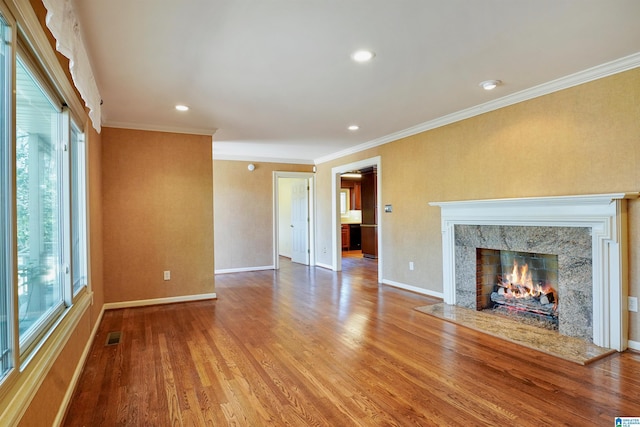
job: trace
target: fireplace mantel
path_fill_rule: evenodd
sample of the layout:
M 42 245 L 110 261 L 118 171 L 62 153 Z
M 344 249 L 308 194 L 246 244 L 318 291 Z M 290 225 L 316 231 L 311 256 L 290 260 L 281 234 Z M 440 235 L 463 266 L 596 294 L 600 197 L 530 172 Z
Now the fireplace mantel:
M 571 227 L 587 227 L 591 229 L 592 237 L 593 280 L 593 343 L 599 346 L 623 351 L 627 347 L 628 335 L 628 314 L 625 302 L 628 291 L 628 271 L 626 263 L 627 238 L 626 225 L 627 221 L 626 200 L 638 198 L 639 192 L 575 196 L 435 202 L 428 203 L 441 208 L 442 241 L 443 245 L 443 294 L 445 303 L 455 305 L 455 237 L 454 226 L 458 224 L 475 225 L 546 226 Z

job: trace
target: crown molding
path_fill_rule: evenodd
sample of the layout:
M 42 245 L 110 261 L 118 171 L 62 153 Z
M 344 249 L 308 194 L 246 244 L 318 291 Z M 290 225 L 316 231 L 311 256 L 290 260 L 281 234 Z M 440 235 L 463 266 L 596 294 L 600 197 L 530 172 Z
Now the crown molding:
M 315 164 L 319 164 L 340 158 L 423 132 L 434 129 L 502 108 L 596 80 L 636 68 L 640 66 L 640 52 L 603 64 L 511 94 L 507 96 L 452 113 L 388 135 L 378 138 L 368 142 L 315 159 Z
M 215 153 L 215 141 L 214 144 L 213 160 L 244 161 L 254 162 L 271 163 L 299 164 L 305 164 L 312 165 L 314 164 L 313 160 L 307 159 L 277 158 L 246 155 L 227 154 L 229 155 Z
M 106 127 L 126 129 L 134 130 L 151 131 L 188 134 L 203 135 L 213 136 L 217 130 L 217 128 L 193 128 L 185 127 L 163 126 L 159 126 L 144 124 L 140 124 L 124 122 L 103 122 L 102 127 Z

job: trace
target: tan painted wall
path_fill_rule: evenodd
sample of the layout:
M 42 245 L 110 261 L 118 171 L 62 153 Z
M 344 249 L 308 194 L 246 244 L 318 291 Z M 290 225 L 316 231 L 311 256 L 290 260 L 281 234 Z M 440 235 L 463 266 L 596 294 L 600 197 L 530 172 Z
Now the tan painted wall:
M 214 214 L 216 235 L 215 240 L 215 265 L 216 271 L 231 269 L 273 266 L 273 171 L 300 172 L 312 172 L 312 166 L 275 163 L 264 163 L 254 162 L 256 169 L 251 173 L 247 168 L 249 162 L 239 161 L 214 160 Z
M 322 254 L 322 246 L 331 248 L 331 167 L 378 155 L 382 157 L 382 204 L 393 204 L 393 213 L 382 215 L 383 279 L 438 292 L 442 291 L 442 257 L 439 208 L 429 206 L 427 202 L 473 199 L 589 194 L 640 190 L 640 68 L 548 95 L 397 141 L 355 155 L 318 165 L 318 262 L 331 263 L 331 254 Z M 630 202 L 629 217 L 631 295 L 640 296 L 640 201 Z M 640 317 L 634 312 L 630 317 L 631 340 L 640 341 Z M 408 271 L 408 261 L 415 262 L 415 271 Z
M 102 128 L 102 159 L 104 243 L 104 297 L 106 303 L 214 293 L 212 136 L 179 134 L 110 128 Z M 171 271 L 171 281 L 163 281 L 164 270 Z

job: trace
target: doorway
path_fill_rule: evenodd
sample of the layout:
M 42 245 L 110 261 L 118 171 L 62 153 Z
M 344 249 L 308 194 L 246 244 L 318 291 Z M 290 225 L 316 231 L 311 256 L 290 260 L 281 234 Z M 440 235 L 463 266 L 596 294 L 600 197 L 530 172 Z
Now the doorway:
M 290 172 L 279 172 L 275 171 L 273 180 L 274 229 L 273 233 L 274 263 L 275 269 L 279 269 L 279 259 L 281 255 L 289 258 L 294 262 L 305 265 L 314 266 L 315 262 L 314 244 L 315 240 L 314 214 L 315 198 L 315 177 L 314 173 Z
M 381 199 L 381 156 L 371 158 L 353 163 L 343 165 L 332 168 L 332 252 L 333 256 L 332 263 L 332 269 L 335 271 L 342 271 L 342 218 L 344 209 L 341 204 L 341 199 L 345 198 L 344 194 L 341 190 L 341 183 L 343 174 L 357 170 L 375 170 L 376 174 L 372 175 L 374 192 L 372 200 L 371 213 L 376 219 L 371 223 L 363 224 L 370 226 L 368 231 L 374 231 L 373 237 L 376 249 L 378 272 L 378 282 L 381 282 L 382 278 L 383 253 L 381 244 L 382 228 L 381 204 L 379 202 Z

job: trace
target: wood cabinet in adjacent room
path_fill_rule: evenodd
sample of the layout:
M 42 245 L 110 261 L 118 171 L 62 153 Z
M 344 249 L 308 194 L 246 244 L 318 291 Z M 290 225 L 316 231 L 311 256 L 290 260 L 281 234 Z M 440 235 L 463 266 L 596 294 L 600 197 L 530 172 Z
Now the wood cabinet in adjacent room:
M 350 244 L 350 233 L 349 224 L 342 224 L 341 228 L 341 232 L 342 250 L 349 250 Z
M 361 228 L 361 241 L 363 256 L 369 258 L 377 258 L 378 254 L 377 241 L 377 172 L 375 167 L 362 171 L 361 188 L 362 221 Z
M 352 251 L 361 249 L 361 228 L 360 224 L 342 224 L 341 226 L 342 246 L 341 244 L 342 250 L 352 250 Z
M 349 250 L 356 251 L 361 249 L 361 228 L 360 224 L 349 224 Z

